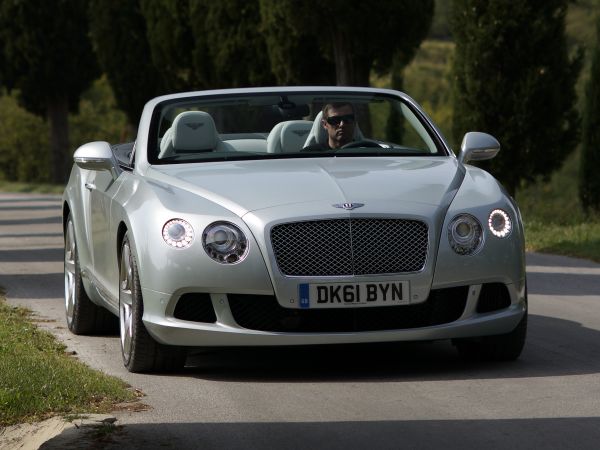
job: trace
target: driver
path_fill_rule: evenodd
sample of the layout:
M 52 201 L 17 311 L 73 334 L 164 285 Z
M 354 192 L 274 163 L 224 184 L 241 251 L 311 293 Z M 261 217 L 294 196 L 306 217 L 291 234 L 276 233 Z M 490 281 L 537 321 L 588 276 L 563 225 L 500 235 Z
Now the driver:
M 314 144 L 302 149 L 305 151 L 312 151 L 335 150 L 353 141 L 353 138 L 356 124 L 353 105 L 346 102 L 330 103 L 323 106 L 321 123 L 323 127 L 327 132 L 328 137 L 327 144 Z

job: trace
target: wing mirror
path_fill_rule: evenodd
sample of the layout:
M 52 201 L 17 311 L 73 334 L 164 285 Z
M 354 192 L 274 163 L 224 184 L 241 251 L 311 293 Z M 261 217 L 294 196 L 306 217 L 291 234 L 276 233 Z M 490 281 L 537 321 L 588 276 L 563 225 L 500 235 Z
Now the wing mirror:
M 500 144 L 494 137 L 486 133 L 478 132 L 467 132 L 464 136 L 461 146 L 460 154 L 458 158 L 459 162 L 464 163 L 471 161 L 480 161 L 494 158 L 500 150 Z
M 100 171 L 105 170 L 110 172 L 116 180 L 118 176 L 117 165 L 111 147 L 107 142 L 101 141 L 95 141 L 81 146 L 74 152 L 74 160 L 78 167 L 87 170 L 93 170 Z

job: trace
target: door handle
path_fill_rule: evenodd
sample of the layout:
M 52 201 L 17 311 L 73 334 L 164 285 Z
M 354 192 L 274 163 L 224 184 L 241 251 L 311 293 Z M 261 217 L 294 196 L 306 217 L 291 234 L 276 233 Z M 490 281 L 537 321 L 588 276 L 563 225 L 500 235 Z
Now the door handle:
M 85 188 L 91 191 L 92 190 L 96 189 L 96 185 L 92 183 L 88 182 L 85 183 Z

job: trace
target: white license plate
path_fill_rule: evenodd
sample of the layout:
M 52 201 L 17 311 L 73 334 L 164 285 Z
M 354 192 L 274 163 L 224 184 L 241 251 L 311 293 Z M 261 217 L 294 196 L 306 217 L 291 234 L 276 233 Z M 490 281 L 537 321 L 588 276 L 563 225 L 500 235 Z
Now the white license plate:
M 395 281 L 393 282 L 371 282 L 349 283 L 299 284 L 299 304 L 301 308 L 337 308 L 363 306 L 389 306 L 409 303 L 409 281 Z

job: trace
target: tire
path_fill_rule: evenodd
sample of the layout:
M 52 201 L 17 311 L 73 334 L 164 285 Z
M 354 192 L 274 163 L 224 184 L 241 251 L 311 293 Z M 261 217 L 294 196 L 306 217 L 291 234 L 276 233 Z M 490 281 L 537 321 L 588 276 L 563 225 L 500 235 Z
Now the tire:
M 156 342 L 148 332 L 142 320 L 143 314 L 143 302 L 136 260 L 128 233 L 126 233 L 121 246 L 121 254 L 119 268 L 119 323 L 121 348 L 124 365 L 131 372 L 135 373 L 169 371 L 180 370 L 184 366 L 187 353 L 185 348 L 165 345 Z
M 117 332 L 117 318 L 106 309 L 93 303 L 86 293 L 83 285 L 72 216 L 68 215 L 65 233 L 64 272 L 65 300 L 65 308 L 67 325 L 70 331 L 77 335 L 94 334 L 103 334 Z
M 501 335 L 487 336 L 475 339 L 456 339 L 454 343 L 461 357 L 468 360 L 481 361 L 507 361 L 516 360 L 520 355 L 525 343 L 527 331 L 527 323 L 528 313 L 526 311 L 524 316 L 514 330 L 509 333 Z

